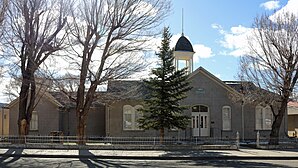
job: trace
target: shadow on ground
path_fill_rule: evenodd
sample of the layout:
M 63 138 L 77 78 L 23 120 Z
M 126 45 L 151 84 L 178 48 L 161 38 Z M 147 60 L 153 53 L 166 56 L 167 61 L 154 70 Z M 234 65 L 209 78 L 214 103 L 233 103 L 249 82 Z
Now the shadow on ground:
M 225 159 L 224 156 L 227 156 L 228 152 L 224 152 L 197 150 L 189 151 L 185 150 L 181 150 L 179 151 L 165 151 L 168 152 L 162 156 L 165 157 L 178 157 L 189 156 L 191 159 L 189 160 L 182 160 L 176 161 L 177 165 L 182 164 L 188 163 L 189 165 L 190 160 L 192 161 L 192 166 L 196 166 L 200 167 L 204 166 L 219 167 L 229 167 L 233 168 L 246 167 L 257 167 L 278 167 L 289 168 L 291 167 L 280 164 L 265 163 L 263 160 L 255 160 L 235 159 Z M 221 159 L 216 159 L 219 158 Z
M 124 167 L 118 164 L 115 164 L 105 160 L 98 158 L 97 159 L 93 153 L 92 153 L 87 149 L 80 149 L 79 152 L 79 156 L 83 156 L 79 158 L 80 161 L 85 164 L 88 168 L 105 167 Z M 88 156 L 89 157 L 84 157 L 84 156 Z
M 23 151 L 23 149 L 8 149 L 0 158 L 0 167 L 7 167 L 8 164 L 11 164 L 17 161 L 21 158 L 21 155 Z M 12 157 L 8 157 L 11 155 L 16 155 Z

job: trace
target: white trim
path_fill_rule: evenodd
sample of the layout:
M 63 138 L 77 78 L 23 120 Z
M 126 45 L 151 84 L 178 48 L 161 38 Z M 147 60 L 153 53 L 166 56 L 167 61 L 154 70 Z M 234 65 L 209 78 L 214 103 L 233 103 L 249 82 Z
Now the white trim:
M 270 107 L 268 106 L 264 107 L 259 105 L 255 107 L 255 129 L 258 130 L 271 130 L 272 128 L 273 119 L 273 115 Z
M 144 107 L 140 105 L 133 106 L 129 105 L 124 105 L 123 108 L 123 127 L 122 125 L 123 130 L 142 130 L 138 127 L 139 125 L 137 121 L 142 116 L 141 112 L 137 111 L 137 109 Z
M 29 130 L 32 131 L 37 131 L 38 129 L 38 115 L 37 111 L 32 111 L 32 116 L 30 122 L 30 126 Z
M 232 116 L 231 118 L 232 112 L 230 111 L 232 111 L 230 106 L 223 106 L 222 109 L 222 130 L 227 131 L 233 130 L 232 129 L 232 123 L 231 125 L 232 118 L 231 120 Z M 227 109 L 227 111 L 224 110 Z

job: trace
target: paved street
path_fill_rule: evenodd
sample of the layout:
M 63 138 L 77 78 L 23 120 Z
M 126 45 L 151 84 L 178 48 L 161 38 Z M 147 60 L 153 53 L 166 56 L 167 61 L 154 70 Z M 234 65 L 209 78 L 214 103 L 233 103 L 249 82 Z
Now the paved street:
M 55 156 L 66 157 L 71 157 L 75 158 L 80 156 L 81 157 L 98 157 L 98 158 L 102 157 L 106 158 L 111 157 L 136 157 L 134 158 L 143 157 L 155 157 L 159 158 L 163 157 L 174 158 L 178 158 L 191 157 L 195 158 L 202 157 L 206 158 L 221 157 L 240 157 L 247 158 L 256 157 L 254 158 L 263 157 L 263 158 L 270 157 L 285 157 L 298 159 L 298 149 L 280 150 L 264 150 L 258 149 L 244 148 L 237 150 L 142 150 L 96 150 L 78 149 L 74 150 L 60 149 L 23 149 L 0 149 L 0 155 L 5 155 L 7 156 L 12 155 L 14 156 L 19 155 L 23 155 L 31 157 L 32 156 L 51 157 Z
M 6 158 L 5 160 L 1 159 L 0 167 L 29 167 L 27 168 L 36 167 L 50 167 L 48 168 L 57 167 L 62 167 L 60 168 L 69 167 L 122 167 L 163 167 L 167 168 L 174 167 L 220 167 L 264 167 L 297 167 L 298 163 L 298 160 L 290 160 L 292 161 L 284 160 L 137 160 L 113 159 L 83 159 L 61 158 Z
M 40 149 L 0 149 L 1 158 L 0 159 L 0 167 L 167 167 L 245 167 L 298 167 L 298 150 L 267 150 L 251 149 L 229 150 L 192 150 L 194 151 L 184 150 L 167 151 L 149 150 L 144 151 L 134 150 L 87 150 L 83 149 L 77 150 Z

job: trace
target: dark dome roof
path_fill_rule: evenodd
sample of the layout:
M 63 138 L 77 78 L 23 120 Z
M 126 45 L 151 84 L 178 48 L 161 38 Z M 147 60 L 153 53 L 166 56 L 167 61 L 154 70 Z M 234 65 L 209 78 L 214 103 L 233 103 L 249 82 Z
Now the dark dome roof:
M 178 40 L 175 46 L 175 51 L 185 51 L 194 52 L 193 48 L 190 42 L 186 37 L 182 35 Z

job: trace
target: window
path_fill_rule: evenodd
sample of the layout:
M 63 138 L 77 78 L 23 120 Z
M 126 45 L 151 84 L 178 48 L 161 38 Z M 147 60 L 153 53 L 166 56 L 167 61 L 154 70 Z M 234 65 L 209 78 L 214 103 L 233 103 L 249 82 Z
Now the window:
M 256 107 L 255 116 L 256 130 L 271 130 L 271 129 L 273 118 L 272 112 L 270 107 L 268 106 L 265 107 L 259 106 Z
M 33 130 L 38 130 L 38 116 L 37 111 L 33 111 L 32 114 L 31 120 L 30 123 L 30 130 L 35 131 Z
M 231 130 L 231 107 L 229 106 L 224 106 L 222 109 L 222 125 L 223 123 L 222 128 L 224 130 Z
M 203 105 L 196 105 L 198 106 L 193 106 L 192 108 L 192 112 L 208 112 L 208 107 Z
M 139 126 L 138 119 L 142 117 L 142 113 L 138 111 L 139 108 L 143 108 L 142 107 L 141 105 L 137 105 L 134 107 L 133 107 L 129 105 L 124 105 L 123 108 L 123 130 L 140 130 Z

